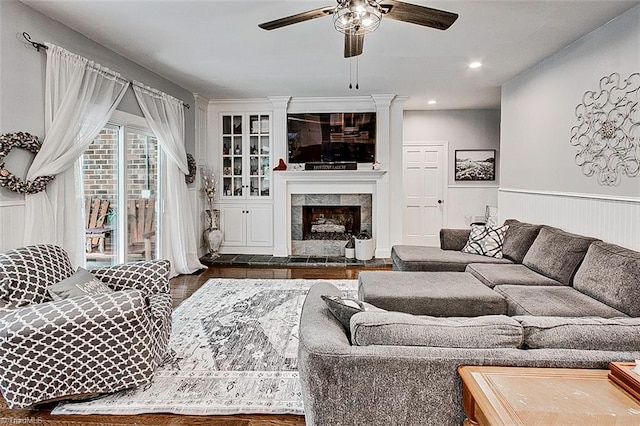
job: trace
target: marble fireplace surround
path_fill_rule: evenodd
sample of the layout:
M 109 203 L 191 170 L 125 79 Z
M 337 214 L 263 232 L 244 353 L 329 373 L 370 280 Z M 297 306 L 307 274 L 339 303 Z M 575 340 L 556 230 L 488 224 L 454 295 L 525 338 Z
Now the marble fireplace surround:
M 291 229 L 292 219 L 292 197 L 297 195 L 322 194 L 371 194 L 371 230 L 376 244 L 375 257 L 385 258 L 390 256 L 389 237 L 389 188 L 387 172 L 382 170 L 324 171 L 277 171 L 273 173 L 274 185 L 274 250 L 273 255 L 282 257 L 296 254 L 292 249 Z
M 358 208 L 360 221 L 358 226 L 358 230 L 372 232 L 372 194 L 291 194 L 291 249 L 292 255 L 336 256 L 344 256 L 344 250 L 347 240 L 323 239 L 303 239 L 303 212 L 305 207 L 341 206 Z

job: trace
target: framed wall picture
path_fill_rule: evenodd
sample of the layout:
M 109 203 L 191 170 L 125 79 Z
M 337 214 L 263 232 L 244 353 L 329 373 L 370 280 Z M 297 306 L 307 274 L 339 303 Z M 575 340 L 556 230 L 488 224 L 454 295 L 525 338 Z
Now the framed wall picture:
M 455 181 L 491 181 L 495 180 L 495 162 L 496 150 L 492 149 L 488 150 L 455 150 Z

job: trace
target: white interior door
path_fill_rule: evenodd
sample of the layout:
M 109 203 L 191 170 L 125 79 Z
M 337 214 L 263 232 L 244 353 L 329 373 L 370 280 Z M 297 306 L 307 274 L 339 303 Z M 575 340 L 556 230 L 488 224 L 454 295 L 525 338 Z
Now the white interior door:
M 446 176 L 446 157 L 447 153 L 445 145 L 405 145 L 403 149 L 403 177 L 404 197 L 403 220 L 403 244 L 416 245 L 439 246 L 439 231 L 443 227 L 444 209 L 444 199 Z

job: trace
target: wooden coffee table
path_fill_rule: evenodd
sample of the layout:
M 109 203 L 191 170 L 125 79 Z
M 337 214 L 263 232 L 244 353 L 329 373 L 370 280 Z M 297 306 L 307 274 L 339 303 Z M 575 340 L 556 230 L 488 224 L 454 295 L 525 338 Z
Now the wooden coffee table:
M 463 381 L 463 403 L 467 418 L 463 425 L 636 425 L 640 424 L 640 403 L 614 383 L 607 377 L 609 370 L 471 366 L 462 366 L 457 369 Z

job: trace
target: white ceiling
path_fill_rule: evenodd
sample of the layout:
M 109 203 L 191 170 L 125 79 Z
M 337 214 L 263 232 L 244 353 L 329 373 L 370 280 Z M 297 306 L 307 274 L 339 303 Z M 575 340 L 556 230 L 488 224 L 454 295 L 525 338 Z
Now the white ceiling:
M 439 31 L 384 18 L 377 31 L 366 36 L 363 55 L 359 59 L 359 90 L 348 90 L 350 61 L 343 58 L 343 36 L 335 30 L 330 16 L 271 31 L 258 29 L 258 23 L 333 4 L 333 0 L 262 1 L 174 0 L 70 0 L 21 0 L 26 4 L 120 54 L 191 91 L 212 99 L 251 98 L 282 95 L 301 96 L 345 96 L 379 94 L 395 94 L 409 97 L 405 103 L 405 109 L 451 109 L 500 107 L 500 85 L 640 2 L 612 0 L 593 1 L 457 0 L 440 1 L 414 0 L 409 2 L 459 13 L 460 17 L 448 31 Z M 475 70 L 467 69 L 467 63 L 480 60 L 485 66 Z M 437 99 L 437 105 L 427 105 L 427 99 Z

